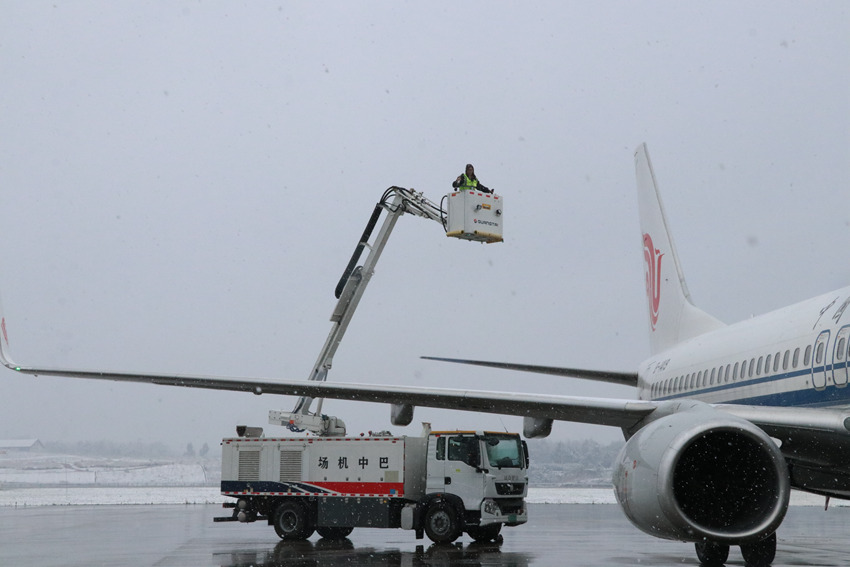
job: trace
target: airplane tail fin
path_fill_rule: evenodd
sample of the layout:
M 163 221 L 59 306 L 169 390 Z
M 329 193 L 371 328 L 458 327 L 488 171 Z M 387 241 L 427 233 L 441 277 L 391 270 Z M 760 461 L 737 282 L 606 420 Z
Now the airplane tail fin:
M 669 228 L 645 143 L 641 144 L 635 152 L 635 163 L 637 179 L 640 222 L 642 234 L 645 266 L 646 291 L 648 299 L 651 349 L 653 354 L 663 351 L 687 339 L 724 326 L 721 322 L 692 304 Z

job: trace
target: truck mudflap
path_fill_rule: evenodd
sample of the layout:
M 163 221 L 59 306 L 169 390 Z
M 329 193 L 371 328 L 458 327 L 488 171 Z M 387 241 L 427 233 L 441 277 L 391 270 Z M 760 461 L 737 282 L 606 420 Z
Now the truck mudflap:
M 517 526 L 528 522 L 527 509 L 523 500 L 498 500 L 487 498 L 482 501 L 480 509 L 480 519 L 479 526 L 483 526 L 500 523 L 509 526 Z

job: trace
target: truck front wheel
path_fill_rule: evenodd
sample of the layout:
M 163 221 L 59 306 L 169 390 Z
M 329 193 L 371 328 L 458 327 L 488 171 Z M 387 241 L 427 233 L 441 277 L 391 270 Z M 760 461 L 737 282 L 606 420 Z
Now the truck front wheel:
M 495 540 L 499 537 L 502 525 L 497 523 L 484 526 L 471 526 L 467 527 L 467 532 L 472 539 L 477 542 L 489 542 Z
M 323 538 L 334 540 L 344 539 L 353 532 L 353 527 L 335 527 L 325 526 L 323 527 L 317 527 L 316 532 Z
M 459 522 L 456 510 L 449 504 L 445 502 L 437 502 L 429 507 L 425 517 L 424 528 L 427 535 L 434 543 L 450 543 L 457 539 L 462 531 Z
M 285 540 L 303 540 L 308 538 L 314 531 L 310 525 L 308 515 L 304 507 L 299 503 L 290 501 L 280 504 L 275 512 L 273 523 L 275 530 L 279 537 Z

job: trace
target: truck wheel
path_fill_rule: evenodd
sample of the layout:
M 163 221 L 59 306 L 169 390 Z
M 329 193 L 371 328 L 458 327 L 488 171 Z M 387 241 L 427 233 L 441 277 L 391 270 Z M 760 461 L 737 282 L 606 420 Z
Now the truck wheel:
M 467 532 L 472 539 L 477 542 L 489 542 L 494 540 L 498 537 L 502 527 L 502 524 L 492 524 L 481 527 L 479 526 L 470 526 L 467 528 Z
M 437 502 L 429 507 L 425 517 L 424 527 L 426 533 L 431 540 L 436 543 L 451 543 L 459 537 L 461 530 L 456 511 L 451 505 L 445 502 Z
M 353 527 L 332 527 L 324 526 L 322 527 L 317 527 L 316 532 L 323 538 L 334 540 L 344 539 L 353 532 Z
M 309 526 L 308 515 L 304 507 L 299 503 L 290 501 L 280 504 L 275 512 L 273 523 L 275 530 L 279 537 L 285 540 L 303 540 L 308 538 L 313 532 L 313 528 Z

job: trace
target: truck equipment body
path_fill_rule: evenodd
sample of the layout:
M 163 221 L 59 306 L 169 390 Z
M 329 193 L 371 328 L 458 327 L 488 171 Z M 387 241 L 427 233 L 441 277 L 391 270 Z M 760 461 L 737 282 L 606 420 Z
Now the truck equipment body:
M 359 437 L 301 437 L 279 438 L 263 437 L 260 428 L 251 428 L 239 437 L 222 440 L 222 494 L 236 500 L 224 504 L 233 509 L 233 514 L 215 521 L 268 522 L 281 538 L 289 540 L 307 539 L 315 530 L 324 538 L 343 539 L 356 527 L 414 529 L 418 540 L 425 534 L 436 543 L 452 542 L 465 532 L 478 542 L 497 539 L 502 526 L 516 526 L 527 522 L 526 508 L 528 455 L 526 443 L 515 433 L 456 431 L 425 432 L 421 437 L 378 435 Z

